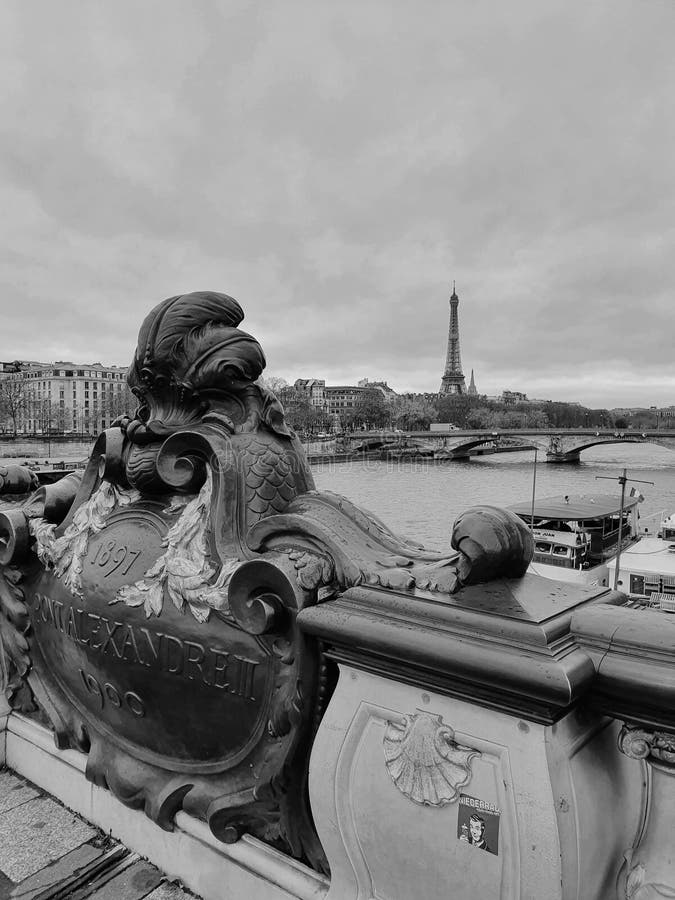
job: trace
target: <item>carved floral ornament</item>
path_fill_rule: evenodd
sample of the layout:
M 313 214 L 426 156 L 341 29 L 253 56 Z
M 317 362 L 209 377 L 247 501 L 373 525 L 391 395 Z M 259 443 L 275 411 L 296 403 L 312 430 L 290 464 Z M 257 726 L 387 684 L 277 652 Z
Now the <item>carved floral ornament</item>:
M 244 313 L 233 298 L 209 291 L 170 297 L 154 308 L 143 322 L 128 379 L 140 406 L 98 437 L 85 470 L 36 491 L 22 508 L 0 513 L 0 633 L 0 688 L 24 708 L 26 676 L 55 728 L 58 743 L 88 753 L 87 776 L 168 828 L 181 806 L 205 820 L 217 836 L 231 841 L 246 830 L 322 869 L 322 852 L 312 825 L 305 789 L 310 743 L 327 698 L 326 666 L 317 646 L 299 632 L 297 611 L 363 583 L 394 591 L 452 593 L 466 584 L 524 574 L 532 554 L 532 537 L 523 522 L 505 511 L 483 506 L 463 514 L 454 525 L 453 550 L 437 554 L 396 536 L 380 520 L 333 493 L 317 491 L 301 446 L 274 395 L 257 381 L 266 362 L 257 340 L 238 328 Z M 397 787 L 418 803 L 449 803 L 468 780 L 474 751 L 455 745 L 451 728 L 423 712 L 388 727 L 384 754 Z
M 455 742 L 453 729 L 442 722 L 441 716 L 420 711 L 415 714 L 406 716 L 400 721 L 388 721 L 383 741 L 386 767 L 394 783 L 404 796 L 419 804 L 433 806 L 443 806 L 458 799 L 461 789 L 468 784 L 472 776 L 471 765 L 474 758 L 481 755 L 479 751 Z

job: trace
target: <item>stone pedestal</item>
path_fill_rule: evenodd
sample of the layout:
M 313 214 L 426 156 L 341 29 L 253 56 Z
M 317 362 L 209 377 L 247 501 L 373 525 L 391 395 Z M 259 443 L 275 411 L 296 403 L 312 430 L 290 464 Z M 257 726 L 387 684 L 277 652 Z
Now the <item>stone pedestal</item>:
M 310 794 L 315 823 L 332 870 L 328 900 L 367 898 L 444 900 L 526 898 L 557 900 L 604 898 L 613 893 L 624 854 L 639 828 L 642 788 L 641 772 L 617 751 L 617 723 L 574 703 L 592 676 L 587 660 L 565 637 L 564 622 L 572 605 L 593 603 L 598 597 L 532 577 L 517 583 L 483 586 L 442 605 L 421 597 L 409 607 L 402 597 L 384 598 L 380 592 L 359 588 L 332 603 L 301 613 L 302 626 L 324 639 L 328 654 L 340 662 L 338 684 L 314 743 L 310 767 Z M 486 844 L 471 844 L 471 815 Z M 484 606 L 480 625 L 473 614 L 479 604 Z M 495 603 L 493 614 L 485 614 L 488 604 Z

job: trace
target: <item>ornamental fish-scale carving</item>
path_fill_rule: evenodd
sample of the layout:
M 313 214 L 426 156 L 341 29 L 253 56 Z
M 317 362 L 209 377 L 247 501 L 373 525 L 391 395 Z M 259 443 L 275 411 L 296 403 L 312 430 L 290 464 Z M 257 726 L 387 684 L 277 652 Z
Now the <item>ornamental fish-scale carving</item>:
M 453 729 L 442 722 L 442 716 L 419 712 L 400 721 L 388 721 L 383 743 L 386 766 L 394 783 L 404 796 L 419 804 L 433 806 L 443 806 L 456 800 L 461 790 L 471 779 L 471 762 L 481 752 L 455 743 Z
M 295 478 L 287 457 L 278 451 L 274 444 L 264 441 L 252 435 L 243 435 L 237 446 L 245 476 L 246 493 L 245 500 L 251 524 L 255 521 L 272 513 L 282 512 L 296 494 Z

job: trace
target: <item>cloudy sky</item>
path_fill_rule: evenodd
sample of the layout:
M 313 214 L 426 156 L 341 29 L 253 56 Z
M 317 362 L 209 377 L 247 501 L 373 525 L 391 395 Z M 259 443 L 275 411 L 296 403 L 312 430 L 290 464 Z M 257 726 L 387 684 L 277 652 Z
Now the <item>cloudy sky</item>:
M 670 0 L 447 0 L 368 0 L 256 2 L 163 0 L 4 1 L 0 8 L 0 159 L 2 316 L 0 357 L 128 364 L 142 316 L 167 295 L 198 289 L 221 290 L 239 299 L 247 314 L 243 327 L 259 338 L 267 354 L 269 374 L 351 383 L 360 378 L 385 379 L 397 390 L 437 390 L 444 365 L 452 278 L 457 280 L 463 364 L 467 379 L 473 367 L 479 391 L 522 390 L 532 397 L 576 400 L 595 407 L 675 403 L 674 323 L 675 275 L 675 4 Z

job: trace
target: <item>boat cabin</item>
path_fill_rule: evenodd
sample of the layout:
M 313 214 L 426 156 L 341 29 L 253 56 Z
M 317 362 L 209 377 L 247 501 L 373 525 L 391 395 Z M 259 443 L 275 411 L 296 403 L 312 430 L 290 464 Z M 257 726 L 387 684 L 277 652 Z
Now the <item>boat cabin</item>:
M 665 541 L 675 541 L 675 514 L 672 514 L 661 521 L 661 524 L 659 532 L 659 537 Z
M 631 597 L 669 612 L 675 612 L 675 514 L 661 520 L 658 535 L 648 534 L 642 537 L 636 545 L 630 547 L 621 555 L 617 583 L 617 587 Z M 616 559 L 608 562 L 608 569 L 613 573 L 616 566 Z
M 587 568 L 602 564 L 616 554 L 620 540 L 622 548 L 637 539 L 637 513 L 638 497 L 626 497 L 622 514 L 620 497 L 609 495 L 566 495 L 562 497 L 546 498 L 514 505 L 509 508 L 532 528 L 535 545 L 533 562 L 574 569 Z

